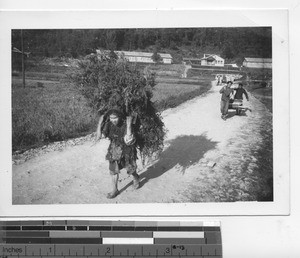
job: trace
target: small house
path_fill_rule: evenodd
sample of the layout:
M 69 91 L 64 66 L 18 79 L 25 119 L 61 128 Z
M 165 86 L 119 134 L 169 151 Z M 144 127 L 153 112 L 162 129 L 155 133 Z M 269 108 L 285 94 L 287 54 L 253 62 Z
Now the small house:
M 219 56 L 214 54 L 204 54 L 204 56 L 205 57 L 201 58 L 201 65 L 204 66 L 213 66 L 224 67 L 224 62 L 225 60 Z

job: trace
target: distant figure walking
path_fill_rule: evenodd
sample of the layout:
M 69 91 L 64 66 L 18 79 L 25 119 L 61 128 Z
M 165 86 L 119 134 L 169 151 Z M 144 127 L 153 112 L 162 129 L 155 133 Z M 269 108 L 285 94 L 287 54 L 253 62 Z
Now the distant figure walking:
M 221 107 L 220 105 L 221 111 L 221 117 L 225 122 L 226 118 L 227 120 L 228 112 L 230 97 L 231 93 L 233 93 L 234 89 L 231 88 L 232 84 L 231 80 L 230 82 L 229 80 L 226 85 L 219 91 L 222 94 L 221 99 Z
M 222 83 L 223 75 L 217 75 L 217 85 L 221 85 Z
M 192 68 L 191 65 L 186 65 L 185 63 L 185 68 L 182 75 L 182 78 L 187 78 L 187 76 L 188 70 Z

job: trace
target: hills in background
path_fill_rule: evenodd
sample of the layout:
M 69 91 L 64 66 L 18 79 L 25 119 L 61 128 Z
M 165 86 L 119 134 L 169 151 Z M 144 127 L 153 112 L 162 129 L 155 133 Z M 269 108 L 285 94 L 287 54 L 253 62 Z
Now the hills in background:
M 174 63 L 180 63 L 183 57 L 192 57 L 196 58 L 203 57 L 203 53 L 210 53 L 217 54 L 226 59 L 226 62 L 234 62 L 241 64 L 244 57 L 255 57 L 272 58 L 272 27 L 243 27 L 225 28 L 221 28 L 170 28 L 148 29 L 84 29 L 30 30 L 23 30 L 24 52 L 30 52 L 30 57 L 65 57 L 78 58 L 94 52 L 98 49 L 120 50 L 127 51 L 140 51 L 151 52 L 158 51 L 172 54 Z M 12 30 L 12 46 L 21 50 L 21 30 Z

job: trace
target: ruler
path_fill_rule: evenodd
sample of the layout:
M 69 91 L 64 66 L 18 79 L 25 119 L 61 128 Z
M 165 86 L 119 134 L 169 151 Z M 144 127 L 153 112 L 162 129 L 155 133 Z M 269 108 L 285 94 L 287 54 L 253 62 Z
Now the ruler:
M 51 221 L 0 221 L 0 257 L 3 258 L 53 258 L 58 257 L 81 258 L 105 257 L 122 258 L 137 258 L 141 257 L 146 258 L 172 257 L 189 258 L 222 258 L 222 247 L 220 222 L 196 221 L 131 221 L 73 220 L 53 220 Z

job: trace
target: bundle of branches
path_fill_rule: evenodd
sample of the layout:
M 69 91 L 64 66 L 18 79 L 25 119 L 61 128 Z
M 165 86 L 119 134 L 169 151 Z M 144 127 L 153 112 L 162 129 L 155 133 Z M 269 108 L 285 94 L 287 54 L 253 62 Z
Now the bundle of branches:
M 142 74 L 135 65 L 130 64 L 124 57 L 117 57 L 113 51 L 108 54 L 90 55 L 83 60 L 79 65 L 79 69 L 73 77 L 82 94 L 88 101 L 93 109 L 101 115 L 116 107 L 123 112 L 124 115 L 134 117 L 134 121 L 133 128 L 135 131 L 137 139 L 137 146 L 139 150 L 143 161 L 147 158 L 151 158 L 153 154 L 158 154 L 162 151 L 165 134 L 164 124 L 160 115 L 155 108 L 151 99 L 153 95 L 152 91 L 155 84 L 155 76 L 152 74 Z

